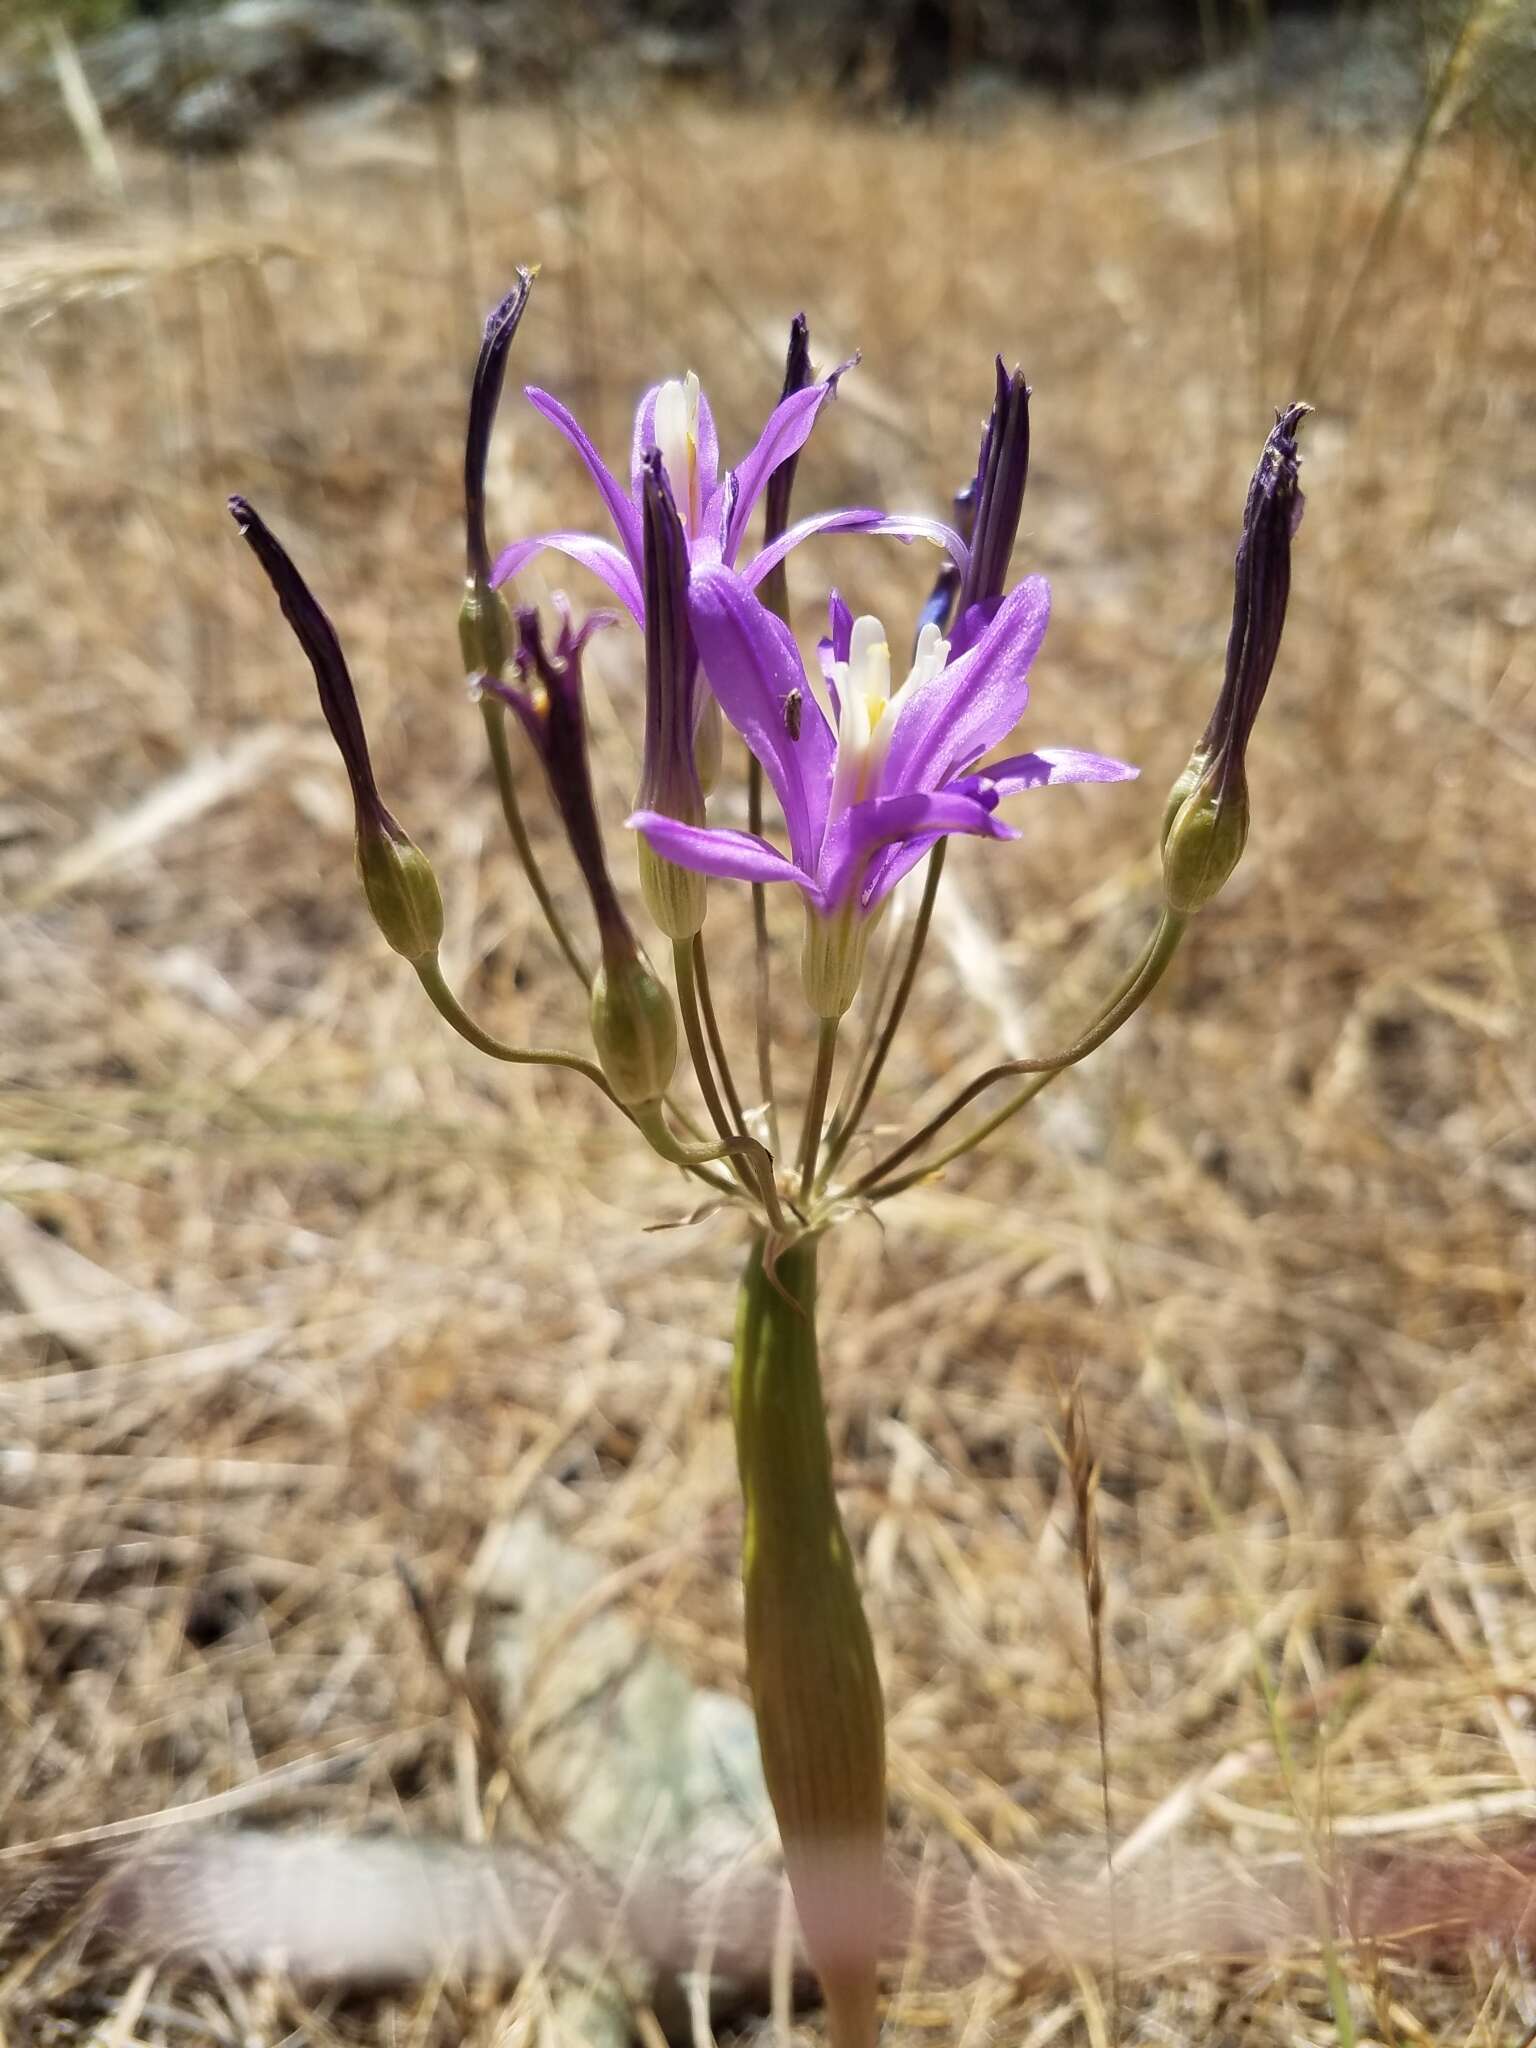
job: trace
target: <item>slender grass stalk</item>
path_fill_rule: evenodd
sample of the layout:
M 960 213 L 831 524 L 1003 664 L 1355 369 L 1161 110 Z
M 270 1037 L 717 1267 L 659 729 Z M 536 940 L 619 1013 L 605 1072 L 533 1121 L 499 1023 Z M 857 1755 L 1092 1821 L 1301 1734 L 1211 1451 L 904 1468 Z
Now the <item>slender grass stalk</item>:
M 1242 1611 L 1254 1674 L 1261 1694 L 1275 1755 L 1291 1806 L 1298 1820 L 1330 2003 L 1340 2048 L 1355 2048 L 1357 2037 L 1337 1941 L 1334 1937 L 1330 1888 L 1310 1816 L 1302 1799 L 1299 1774 L 1278 1686 L 1263 1645 L 1260 1627 L 1260 1605 L 1240 1564 L 1241 1546 L 1236 1542 L 1198 1446 L 1185 1389 L 1168 1374 L 1172 1407 L 1185 1454 L 1208 1518 L 1231 1565 L 1233 1582 Z

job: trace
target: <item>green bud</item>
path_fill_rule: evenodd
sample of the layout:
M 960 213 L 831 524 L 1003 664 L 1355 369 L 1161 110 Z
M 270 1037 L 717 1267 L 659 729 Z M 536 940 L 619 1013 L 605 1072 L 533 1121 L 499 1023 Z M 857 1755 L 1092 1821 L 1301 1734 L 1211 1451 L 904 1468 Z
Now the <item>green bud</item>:
M 1199 776 L 1166 825 L 1163 846 L 1164 889 L 1169 909 L 1184 916 L 1199 912 L 1218 894 L 1239 863 L 1248 835 L 1250 814 L 1246 781 L 1239 766 L 1229 774 L 1226 788 L 1214 787 L 1211 772 Z
M 444 929 L 443 903 L 436 877 L 427 858 L 391 819 L 387 825 L 379 820 L 359 827 L 356 843 L 357 868 L 371 913 L 390 946 L 413 964 L 436 956 Z
M 802 956 L 802 984 L 811 1009 L 822 1019 L 841 1017 L 851 1007 L 861 982 L 869 936 L 880 913 L 866 914 L 854 900 L 830 916 L 824 916 L 807 905 Z
M 1209 756 L 1205 750 L 1197 748 L 1170 789 L 1160 827 L 1159 842 L 1160 849 L 1165 848 L 1175 818 L 1185 802 L 1197 788 L 1208 764 Z
M 638 838 L 638 868 L 643 897 L 652 918 L 663 933 L 674 941 L 689 941 L 702 927 L 706 912 L 706 880 L 704 876 L 680 867 L 655 852 L 641 834 Z
M 620 1104 L 635 1105 L 659 1101 L 670 1085 L 677 1059 L 677 1024 L 671 994 L 655 977 L 642 955 L 637 952 L 604 961 L 593 983 L 590 1012 L 593 1041 L 605 1076 Z
M 485 582 L 472 579 L 468 582 L 458 621 L 459 640 L 466 676 L 486 675 L 499 680 L 508 660 L 510 620 L 502 597 Z

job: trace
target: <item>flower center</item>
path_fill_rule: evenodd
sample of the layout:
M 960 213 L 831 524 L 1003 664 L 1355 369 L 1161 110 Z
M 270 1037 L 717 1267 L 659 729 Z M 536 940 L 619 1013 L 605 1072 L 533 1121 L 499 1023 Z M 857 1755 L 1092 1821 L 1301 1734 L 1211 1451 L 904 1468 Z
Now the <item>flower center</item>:
M 880 780 L 896 719 L 889 715 L 893 698 L 890 647 L 880 620 L 866 614 L 853 621 L 848 659 L 832 666 L 838 701 L 836 761 L 829 815 L 836 815 L 851 804 L 879 794 Z M 919 637 L 912 666 L 901 688 L 910 688 L 939 674 L 949 659 L 949 646 L 933 623 L 924 626 Z
M 657 393 L 654 422 L 655 441 L 685 531 L 690 541 L 697 537 L 701 515 L 698 452 L 700 385 L 697 375 L 690 370 L 683 379 L 664 382 Z

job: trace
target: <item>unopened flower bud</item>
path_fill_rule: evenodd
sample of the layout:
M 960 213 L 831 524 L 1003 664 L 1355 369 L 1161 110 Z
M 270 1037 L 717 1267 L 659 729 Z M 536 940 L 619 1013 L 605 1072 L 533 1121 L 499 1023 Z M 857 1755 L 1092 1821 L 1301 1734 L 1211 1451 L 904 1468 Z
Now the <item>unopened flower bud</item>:
M 413 964 L 435 957 L 441 943 L 444 926 L 443 903 L 434 871 L 423 853 L 386 813 L 359 826 L 356 847 L 357 867 L 369 908 L 383 936 L 394 950 Z
M 1248 742 L 1275 665 L 1285 620 L 1290 586 L 1292 541 L 1302 514 L 1296 429 L 1310 408 L 1297 403 L 1278 413 L 1249 488 L 1235 566 L 1235 596 L 1222 688 L 1207 728 L 1170 792 L 1161 827 L 1165 893 L 1170 909 L 1181 915 L 1193 915 L 1212 900 L 1236 868 L 1248 836 L 1250 814 L 1245 762 Z
M 228 505 L 241 534 L 256 555 L 313 670 L 324 715 L 341 754 L 354 802 L 357 867 L 372 915 L 390 946 L 414 964 L 435 955 L 443 932 L 443 908 L 439 889 L 429 862 L 395 820 L 379 794 L 354 686 L 335 629 L 283 547 L 246 499 L 233 496 Z
M 637 806 L 695 827 L 704 823 L 706 794 L 718 775 L 724 747 L 720 706 L 702 685 L 687 609 L 690 563 L 688 542 L 659 449 L 651 448 L 642 457 L 642 509 L 646 711 L 645 744 Z M 690 940 L 702 927 L 706 911 L 705 877 L 677 866 L 655 853 L 642 838 L 638 850 L 640 880 L 648 911 L 665 935 L 675 942 Z
M 594 981 L 591 998 L 591 1029 L 600 1064 L 617 1100 L 628 1107 L 658 1102 L 671 1084 L 678 1051 L 676 1017 L 671 994 L 653 973 L 639 950 L 614 949 L 607 952 Z
M 1010 375 L 998 356 L 994 402 L 981 443 L 971 505 L 970 557 L 959 595 L 957 624 L 974 604 L 994 604 L 1003 595 L 1009 563 L 1017 535 L 1028 477 L 1030 446 L 1029 388 L 1018 368 Z
M 515 288 L 493 309 L 486 321 L 473 378 L 466 433 L 464 472 L 467 573 L 472 587 L 488 585 L 492 567 L 485 526 L 485 475 L 490 438 L 502 390 L 509 351 L 528 300 L 536 272 L 519 267 Z M 500 670 L 487 666 L 485 672 L 498 676 Z

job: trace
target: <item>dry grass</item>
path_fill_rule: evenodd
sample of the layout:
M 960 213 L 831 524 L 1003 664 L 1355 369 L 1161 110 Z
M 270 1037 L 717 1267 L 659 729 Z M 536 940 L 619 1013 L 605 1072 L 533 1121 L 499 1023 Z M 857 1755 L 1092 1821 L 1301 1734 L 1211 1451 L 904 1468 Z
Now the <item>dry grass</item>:
M 800 474 L 799 501 L 942 502 L 969 467 L 996 347 L 1030 368 L 1037 450 L 1019 562 L 1051 574 L 1056 610 L 1029 730 L 1142 762 L 1140 786 L 1033 798 L 1021 847 L 951 860 L 944 933 L 879 1104 L 904 1122 L 992 1048 L 1054 1044 L 1148 927 L 1160 800 L 1205 718 L 1220 665 L 1236 511 L 1273 402 L 1312 398 L 1292 629 L 1255 751 L 1252 850 L 1149 1012 L 976 1161 L 840 1237 L 824 1279 L 836 1445 L 886 1673 L 900 1829 L 1014 1857 L 1103 1838 L 1098 1733 L 1056 1390 L 1079 1377 L 1093 1459 L 1115 1818 L 1127 1833 L 1213 1767 L 1223 1787 L 1186 1800 L 1186 1839 L 1256 1855 L 1308 1839 L 1324 1864 L 1363 1825 L 1414 1840 L 1437 1813 L 1531 1812 L 1536 1790 L 1536 1450 L 1529 1312 L 1536 1225 L 1531 517 L 1536 513 L 1536 299 L 1529 186 L 1490 142 L 1431 151 L 1393 245 L 1334 334 L 1395 150 L 1279 133 L 1036 113 L 984 141 L 676 102 L 577 130 L 537 110 L 293 126 L 241 163 L 188 170 L 126 154 L 124 209 L 70 158 L 0 165 L 0 433 L 4 447 L 0 1191 L 11 1213 L 0 1413 L 0 1827 L 18 1845 L 199 1801 L 255 1818 L 475 1837 L 487 1826 L 456 1710 L 391 1569 L 404 1556 L 441 1616 L 470 1620 L 466 1575 L 486 1528 L 531 1500 L 628 1578 L 626 1606 L 701 1678 L 739 1688 L 738 1515 L 723 1386 L 737 1241 L 728 1223 L 646 1234 L 689 1203 L 573 1082 L 488 1068 L 451 1042 L 370 929 L 350 878 L 345 799 L 302 668 L 222 511 L 236 485 L 278 520 L 333 609 L 360 676 L 388 794 L 446 883 L 451 977 L 507 1032 L 577 1042 L 578 1010 L 502 843 L 479 731 L 455 680 L 458 432 L 477 313 L 523 259 L 545 264 L 513 374 L 560 389 L 617 453 L 638 388 L 687 361 L 704 372 L 732 452 L 771 398 L 786 316 L 805 306 L 820 359 L 866 351 Z M 490 2042 L 518 2031 L 494 2000 L 445 1988 L 311 2009 L 286 1990 L 124 1967 L 63 1942 L 0 1977 L 6 2039 Z M 1296 2041 L 1343 2038 L 1316 1955 L 1246 1970 L 1177 1954 L 1110 1989 L 1081 1975 L 902 1990 L 897 2039 Z M 1356 2035 L 1386 2042 L 1510 2042 L 1529 2018 L 1518 1958 L 1471 1928 L 1440 1964 L 1346 1952 Z M 494 463 L 498 531 L 589 515 L 581 480 L 550 433 L 513 406 Z M 865 604 L 911 610 L 930 560 L 850 541 L 795 570 L 799 598 L 825 568 Z M 594 669 L 613 805 L 634 780 L 635 646 L 614 634 Z M 710 923 L 717 989 L 749 990 L 746 907 L 721 890 Z M 782 977 L 779 1070 L 805 1074 L 811 1035 Z M 96 1301 L 50 1240 L 121 1283 Z M 750 1072 L 746 1001 L 727 1025 Z

